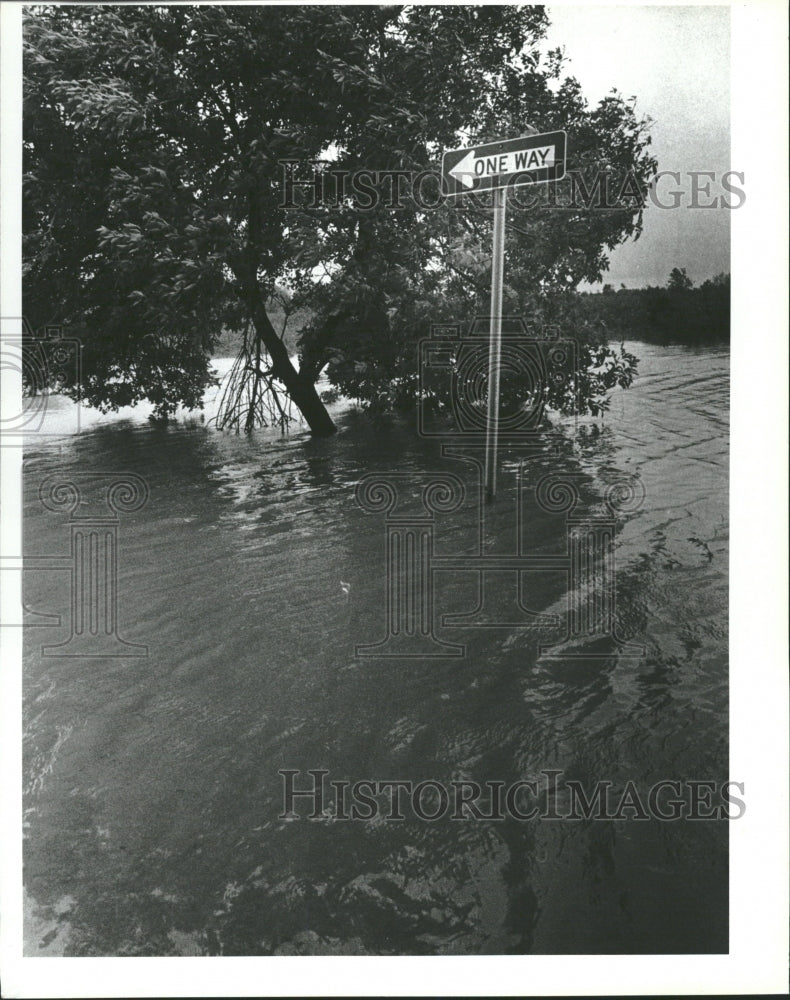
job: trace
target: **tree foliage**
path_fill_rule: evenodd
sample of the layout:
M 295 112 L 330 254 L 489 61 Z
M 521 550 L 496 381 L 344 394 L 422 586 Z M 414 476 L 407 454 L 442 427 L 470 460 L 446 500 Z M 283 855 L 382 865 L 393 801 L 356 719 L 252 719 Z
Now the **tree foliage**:
M 688 276 L 685 268 L 674 267 L 671 272 L 668 280 L 667 287 L 673 291 L 683 291 L 693 288 L 693 281 Z
M 441 150 L 525 129 L 567 128 L 573 169 L 621 176 L 631 171 L 637 188 L 645 186 L 654 170 L 646 124 L 616 92 L 589 109 L 575 80 L 563 77 L 561 53 L 545 51 L 546 10 L 528 6 L 78 6 L 30 9 L 25 28 L 24 298 L 31 325 L 68 324 L 84 341 L 82 396 L 95 406 L 114 407 L 146 398 L 164 415 L 180 404 L 197 407 L 208 379 L 210 355 L 221 331 L 250 331 L 249 351 L 263 350 L 262 379 L 283 386 L 316 433 L 333 429 L 313 386 L 324 369 L 340 390 L 368 402 L 383 401 L 415 374 L 417 342 L 435 322 L 486 311 L 491 215 L 481 206 L 445 204 L 430 210 L 407 196 L 403 208 L 364 208 L 345 197 L 316 209 L 283 207 L 283 160 L 305 164 L 332 157 L 334 170 L 437 171 Z M 556 320 L 564 293 L 582 279 L 597 280 L 606 267 L 608 250 L 641 230 L 641 202 L 636 198 L 614 210 L 537 208 L 510 212 L 505 310 L 528 315 L 531 321 Z M 300 340 L 298 369 L 270 320 L 270 301 L 279 285 L 313 315 Z

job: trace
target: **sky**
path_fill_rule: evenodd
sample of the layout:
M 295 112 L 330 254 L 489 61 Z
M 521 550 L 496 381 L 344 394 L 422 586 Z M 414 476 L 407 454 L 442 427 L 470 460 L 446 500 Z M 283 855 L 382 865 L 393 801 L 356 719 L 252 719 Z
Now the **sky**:
M 699 195 L 699 202 L 707 203 L 726 194 L 718 179 L 725 172 L 739 167 L 730 161 L 730 8 L 719 6 L 550 6 L 546 7 L 551 23 L 547 37 L 548 48 L 563 47 L 567 58 L 565 73 L 577 77 L 591 105 L 615 87 L 626 97 L 637 96 L 636 111 L 653 119 L 651 149 L 660 170 L 681 172 L 682 177 L 677 189 L 685 191 L 683 207 L 666 211 L 649 205 L 644 214 L 644 231 L 639 239 L 617 247 L 610 255 L 610 268 L 603 280 L 616 286 L 665 285 L 673 267 L 685 268 L 695 284 L 730 269 L 730 211 L 723 208 L 690 208 L 692 182 L 688 171 L 714 171 L 718 180 L 699 182 L 710 185 L 710 196 Z M 659 196 L 666 202 L 672 202 L 673 179 L 665 176 L 659 184 Z M 733 194 L 726 197 L 736 206 L 740 199 Z

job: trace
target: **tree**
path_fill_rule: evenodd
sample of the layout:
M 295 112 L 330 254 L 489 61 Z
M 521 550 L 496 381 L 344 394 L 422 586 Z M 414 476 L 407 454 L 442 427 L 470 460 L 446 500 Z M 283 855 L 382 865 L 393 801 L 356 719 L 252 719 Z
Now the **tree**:
M 684 291 L 692 288 L 693 282 L 687 275 L 685 268 L 679 268 L 675 267 L 671 271 L 667 286 L 671 291 Z
M 329 434 L 334 427 L 314 385 L 324 369 L 336 385 L 370 402 L 409 382 L 416 362 L 414 344 L 430 324 L 449 312 L 483 307 L 491 220 L 483 209 L 443 205 L 431 211 L 407 196 L 403 209 L 361 207 L 345 196 L 315 209 L 283 205 L 284 161 L 303 164 L 334 156 L 334 170 L 435 171 L 442 149 L 526 127 L 567 127 L 576 169 L 633 175 L 637 188 L 644 188 L 656 165 L 647 152 L 649 137 L 631 104 L 613 93 L 590 111 L 575 80 L 561 80 L 561 54 L 539 55 L 548 19 L 542 7 L 120 6 L 36 7 L 26 20 L 25 81 L 24 296 L 26 313 L 35 329 L 55 322 L 71 326 L 84 340 L 81 396 L 94 405 L 108 409 L 147 398 L 163 416 L 180 404 L 198 406 L 209 377 L 210 354 L 221 330 L 244 331 L 242 365 L 251 399 L 245 426 L 263 393 L 282 385 L 315 434 Z M 508 249 L 508 301 L 519 308 L 548 314 L 547 297 L 601 277 L 607 251 L 642 228 L 639 198 L 613 211 L 536 209 L 521 215 Z M 301 336 L 298 369 L 271 321 L 269 301 L 280 283 L 313 317 Z

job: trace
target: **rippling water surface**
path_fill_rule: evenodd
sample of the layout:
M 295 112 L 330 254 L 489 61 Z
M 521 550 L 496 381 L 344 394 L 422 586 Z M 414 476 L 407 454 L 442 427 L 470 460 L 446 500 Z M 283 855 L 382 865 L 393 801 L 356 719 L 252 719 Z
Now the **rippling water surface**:
M 339 407 L 340 433 L 328 441 L 260 433 L 251 439 L 220 434 L 191 417 L 167 428 L 151 426 L 140 413 L 84 417 L 80 433 L 71 433 L 60 401 L 52 399 L 46 426 L 64 434 L 30 440 L 25 469 L 26 555 L 69 555 L 69 518 L 41 506 L 38 486 L 49 473 L 85 473 L 89 495 L 105 473 L 134 472 L 147 482 L 151 496 L 143 509 L 119 515 L 118 618 L 123 639 L 149 645 L 148 658 L 62 658 L 42 655 L 41 646 L 68 638 L 70 586 L 67 570 L 26 573 L 26 601 L 32 610 L 62 613 L 64 626 L 27 629 L 25 653 L 25 872 L 28 954 L 100 955 L 715 952 L 727 951 L 728 841 L 725 822 L 478 820 L 331 821 L 281 820 L 282 769 L 327 769 L 330 779 L 518 781 L 552 768 L 590 788 L 599 779 L 644 790 L 661 779 L 727 779 L 728 352 L 632 344 L 642 363 L 633 389 L 615 395 L 603 427 L 570 428 L 558 449 L 546 439 L 524 465 L 520 531 L 516 531 L 516 471 L 523 454 L 505 448 L 500 495 L 481 526 L 474 467 L 403 427 L 375 427 Z M 360 509 L 354 489 L 363 474 L 400 472 L 405 516 L 421 516 L 420 489 L 435 473 L 454 473 L 468 495 L 458 511 L 435 516 L 437 554 L 516 552 L 562 552 L 565 521 L 538 508 L 528 486 L 547 472 L 572 472 L 586 506 L 593 510 L 609 484 L 623 473 L 640 477 L 646 495 L 642 507 L 617 522 L 617 626 L 621 636 L 645 647 L 646 656 L 557 659 L 538 651 L 560 633 L 518 627 L 441 629 L 442 639 L 467 645 L 462 659 L 358 659 L 354 646 L 379 641 L 385 632 L 385 516 Z M 436 612 L 460 613 L 475 606 L 474 573 L 437 574 Z M 528 606 L 554 613 L 565 606 L 567 579 L 560 573 L 524 575 Z M 505 607 L 509 577 L 491 575 L 495 605 Z

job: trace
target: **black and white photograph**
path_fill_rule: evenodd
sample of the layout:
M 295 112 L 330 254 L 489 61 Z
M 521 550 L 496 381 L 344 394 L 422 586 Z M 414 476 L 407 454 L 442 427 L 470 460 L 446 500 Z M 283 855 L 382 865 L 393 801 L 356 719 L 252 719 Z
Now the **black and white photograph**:
M 4 4 L 2 14 L 2 435 L 3 859 L 1 972 L 6 996 L 779 994 L 787 988 L 787 14 L 782 3 L 741 4 L 395 4 L 121 3 Z

